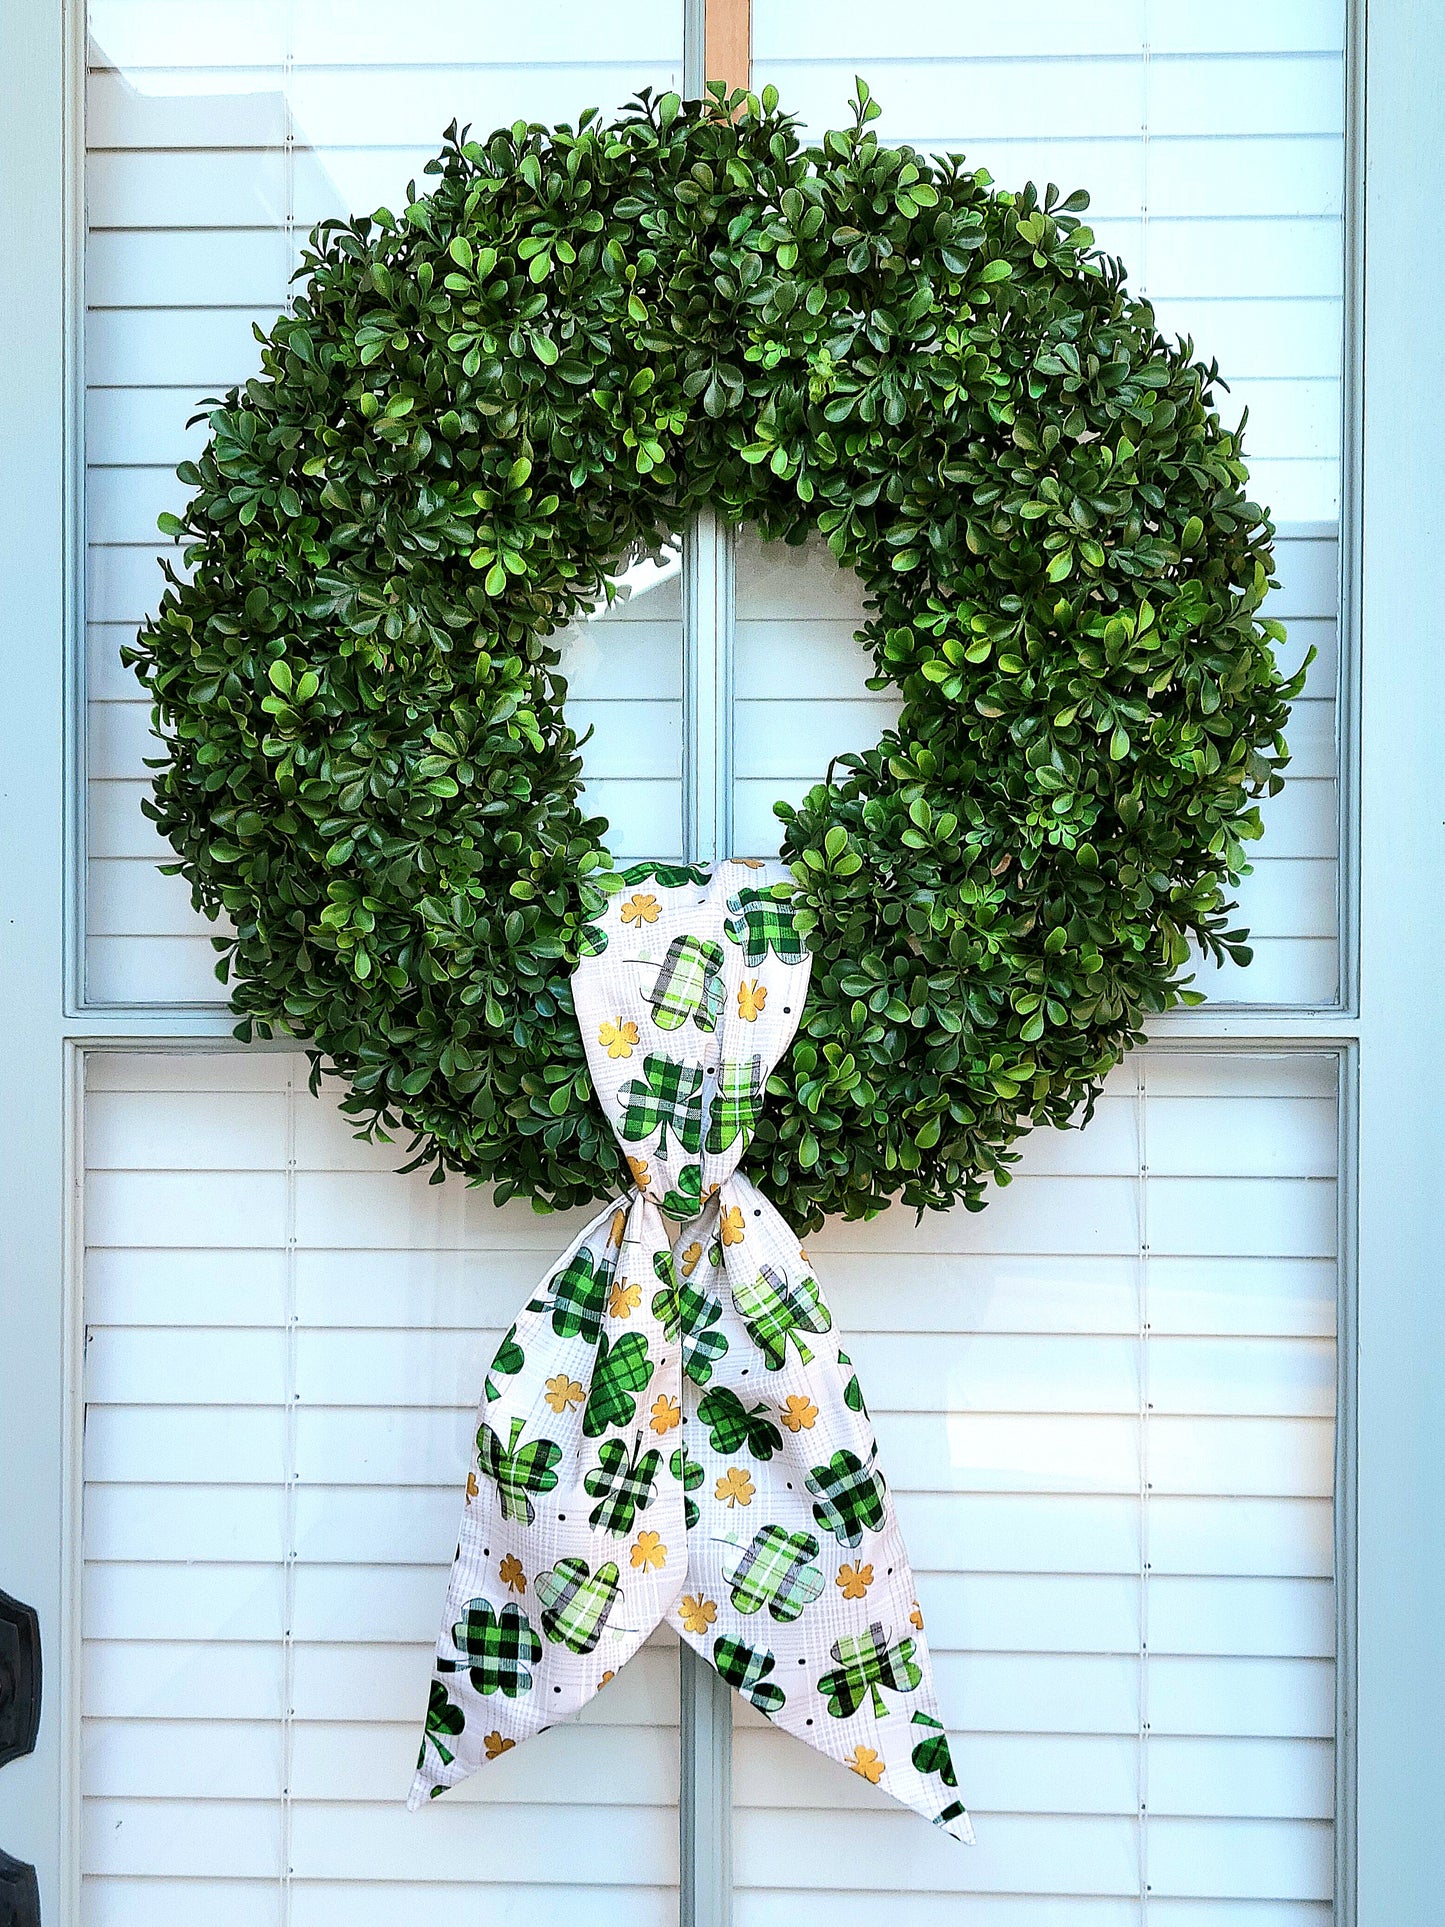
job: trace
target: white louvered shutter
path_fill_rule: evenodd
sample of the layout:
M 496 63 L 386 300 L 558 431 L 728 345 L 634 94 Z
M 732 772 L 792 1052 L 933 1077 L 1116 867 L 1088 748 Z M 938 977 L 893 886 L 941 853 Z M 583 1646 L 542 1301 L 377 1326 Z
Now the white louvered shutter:
M 1336 1055 L 1251 1044 L 1249 1005 L 1328 1005 L 1339 986 L 1335 873 L 1343 1 L 880 6 L 858 0 L 754 0 L 754 70 L 817 128 L 839 121 L 856 71 L 885 105 L 881 133 L 1094 193 L 1093 223 L 1171 328 L 1190 331 L 1230 372 L 1261 496 L 1275 507 L 1290 658 L 1320 651 L 1290 733 L 1297 760 L 1242 898 L 1258 959 L 1210 988 L 1243 1008 L 1234 1045 L 1177 1032 L 1120 1068 L 1087 1133 L 1039 1136 L 986 1214 L 832 1227 L 810 1243 L 861 1372 L 908 1537 L 980 1847 L 962 1852 L 743 1712 L 735 1734 L 736 1927 L 908 1927 L 956 1918 L 1002 1927 L 1322 1927 L 1333 1918 L 1334 1708 L 1333 1463 L 1340 1135 Z M 588 1712 L 412 1820 L 402 1810 L 477 1392 L 492 1343 L 567 1235 L 566 1223 L 392 1172 L 395 1156 L 356 1143 L 297 1055 L 194 1049 L 91 1054 L 83 1106 L 86 1369 L 83 1755 L 85 1927 L 188 1927 L 200 1913 L 239 1927 L 366 1927 L 422 1917 L 665 1927 L 677 1919 L 677 1658 L 659 1639 Z M 399 199 L 449 119 L 561 118 L 679 78 L 681 6 L 633 0 L 620 9 L 246 0 L 95 0 L 87 117 L 87 419 L 90 657 L 88 992 L 102 1004 L 215 1005 L 209 940 L 139 813 L 147 712 L 114 652 L 156 595 L 154 514 L 176 504 L 186 414 L 255 365 L 251 326 L 281 306 L 300 231 L 322 215 Z M 774 849 L 773 800 L 798 797 L 834 754 L 872 740 L 891 703 L 864 688 L 855 587 L 818 552 L 776 551 L 739 543 L 736 635 L 738 848 Z M 666 568 L 569 648 L 574 720 L 593 724 L 588 787 L 624 855 L 680 849 L 680 594 Z

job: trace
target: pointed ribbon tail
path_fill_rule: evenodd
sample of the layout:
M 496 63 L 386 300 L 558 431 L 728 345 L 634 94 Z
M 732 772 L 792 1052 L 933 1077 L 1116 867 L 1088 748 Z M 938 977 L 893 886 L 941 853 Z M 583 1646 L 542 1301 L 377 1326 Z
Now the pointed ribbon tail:
M 665 1618 L 756 1711 L 962 1840 L 972 1840 L 939 1712 L 914 1580 L 860 1387 L 804 1250 L 777 1210 L 737 1168 L 760 1114 L 767 1079 L 797 1030 L 811 965 L 792 925 L 781 865 L 728 863 L 712 872 L 644 865 L 622 880 L 655 884 L 614 907 L 573 977 L 574 1000 L 598 1097 L 627 1154 L 636 1188 L 586 1224 L 503 1340 L 487 1376 L 411 1804 L 418 1805 L 535 1733 L 579 1712 Z M 664 1212 L 684 1225 L 670 1244 Z
M 409 1803 L 414 1808 L 546 1727 L 572 1717 L 615 1675 L 671 1609 L 687 1571 L 681 1468 L 669 1470 L 682 1420 L 680 1349 L 666 1337 L 662 1312 L 671 1308 L 654 1266 L 668 1263 L 667 1236 L 655 1204 L 639 1196 L 612 1202 L 586 1226 L 504 1337 L 488 1372 L 478 1416 L 476 1445 L 438 1642 L 429 1709 Z
M 912 1573 L 856 1372 L 838 1337 L 809 1260 L 782 1217 L 745 1176 L 725 1180 L 712 1219 L 684 1233 L 685 1248 L 704 1251 L 692 1274 L 704 1272 L 726 1309 L 717 1326 L 729 1342 L 716 1358 L 684 1362 L 688 1452 L 700 1467 L 700 1513 L 688 1536 L 688 1590 L 678 1622 L 681 1636 L 766 1718 L 967 1842 L 971 1838 L 934 1692 L 931 1662 Z

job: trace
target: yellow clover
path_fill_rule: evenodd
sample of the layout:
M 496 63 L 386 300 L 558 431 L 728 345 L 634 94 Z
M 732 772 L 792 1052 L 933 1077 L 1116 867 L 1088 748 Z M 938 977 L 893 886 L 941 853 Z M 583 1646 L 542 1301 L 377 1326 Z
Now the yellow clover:
M 704 1634 L 717 1617 L 717 1607 L 714 1601 L 700 1595 L 694 1596 L 684 1594 L 680 1603 L 680 1617 L 685 1630 L 695 1635 Z
M 745 1468 L 732 1467 L 718 1481 L 716 1487 L 716 1497 L 731 1509 L 737 1505 L 747 1506 L 751 1504 L 755 1491 L 753 1480 Z
M 639 1040 L 637 1024 L 629 1020 L 625 1021 L 619 1016 L 617 1020 L 604 1022 L 599 1026 L 598 1041 L 606 1050 L 610 1059 L 628 1059 Z
M 545 1389 L 546 1401 L 554 1413 L 564 1415 L 571 1406 L 581 1404 L 585 1397 L 584 1387 L 564 1372 L 547 1380 Z

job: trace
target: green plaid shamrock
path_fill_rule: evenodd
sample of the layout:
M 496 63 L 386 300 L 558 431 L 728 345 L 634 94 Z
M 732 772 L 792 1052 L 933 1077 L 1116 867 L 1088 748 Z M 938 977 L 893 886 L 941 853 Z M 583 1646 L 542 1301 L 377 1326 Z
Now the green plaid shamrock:
M 755 1131 L 762 1112 L 764 1093 L 764 1077 L 761 1057 L 755 1056 L 748 1060 L 722 1063 L 708 1124 L 706 1150 L 713 1155 L 725 1152 L 740 1135 L 746 1141 Z
M 926 1728 L 925 1736 L 913 1747 L 910 1762 L 921 1775 L 938 1775 L 943 1787 L 956 1790 L 957 1781 L 947 1737 L 941 1722 L 924 1712 L 916 1711 L 912 1716 L 912 1724 Z M 934 1824 L 946 1827 L 967 1812 L 962 1801 L 954 1800 L 943 1807 L 934 1818 Z
M 472 1687 L 485 1696 L 500 1691 L 506 1698 L 515 1698 L 533 1689 L 530 1668 L 541 1658 L 542 1644 L 523 1610 L 512 1602 L 497 1610 L 484 1597 L 469 1601 L 462 1620 L 452 1626 L 452 1640 L 469 1663 Z M 438 1661 L 439 1667 L 456 1671 L 456 1662 Z
M 783 1445 L 781 1431 L 767 1416 L 767 1407 L 762 1402 L 748 1409 L 731 1389 L 719 1386 L 703 1397 L 697 1408 L 699 1420 L 708 1428 L 712 1449 L 719 1454 L 730 1456 L 745 1446 L 754 1459 L 766 1461 Z
M 867 1412 L 858 1375 L 854 1369 L 844 1389 L 843 1395 L 845 1404 L 851 1411 L 866 1418 Z M 851 1369 L 852 1362 L 849 1356 L 840 1349 L 837 1355 L 839 1364 Z
M 702 1464 L 688 1453 L 685 1447 L 681 1447 L 673 1452 L 668 1462 L 671 1473 L 682 1485 L 686 1496 L 702 1484 L 705 1474 Z M 693 1498 L 684 1496 L 685 1528 L 691 1532 L 700 1521 L 700 1510 Z
M 600 1501 L 589 1516 L 591 1525 L 621 1537 L 631 1531 L 638 1512 L 652 1503 L 661 1454 L 654 1449 L 633 1457 L 621 1440 L 609 1439 L 599 1449 L 599 1465 L 585 1476 L 583 1483 L 588 1494 Z
M 691 1164 L 683 1167 L 679 1172 L 675 1183 L 667 1192 L 662 1201 L 661 1208 L 664 1213 L 680 1219 L 689 1219 L 697 1215 L 701 1206 L 701 1165 Z
M 598 1355 L 582 1420 L 584 1436 L 595 1439 L 610 1427 L 621 1427 L 631 1423 L 636 1413 L 636 1395 L 645 1390 L 653 1374 L 655 1363 L 648 1357 L 646 1337 L 640 1332 L 628 1332 L 611 1345 L 605 1333 L 599 1340 Z
M 811 1562 L 819 1551 L 819 1543 L 810 1533 L 788 1533 L 781 1525 L 769 1524 L 757 1533 L 728 1581 L 733 1605 L 741 1614 L 750 1615 L 767 1606 L 773 1618 L 785 1624 L 795 1620 L 822 1593 L 824 1582 L 820 1569 Z
M 912 1724 L 925 1727 L 925 1734 L 912 1749 L 911 1762 L 915 1769 L 925 1775 L 938 1775 L 943 1785 L 951 1789 L 956 1788 L 957 1779 L 945 1730 L 940 1720 L 917 1710 L 912 1716 Z
M 866 1465 L 847 1449 L 837 1450 L 826 1464 L 813 1466 L 805 1482 L 807 1490 L 818 1497 L 812 1509 L 815 1520 L 845 1546 L 856 1547 L 861 1541 L 864 1529 L 878 1531 L 884 1523 L 886 1486 L 882 1474 L 874 1469 L 876 1442 L 870 1449 Z
M 776 1662 L 773 1653 L 750 1647 L 725 1635 L 718 1635 L 714 1642 L 713 1663 L 719 1675 L 762 1713 L 770 1717 L 782 1709 L 787 1697 L 782 1688 L 766 1678 L 774 1671 Z
M 580 957 L 592 957 L 602 954 L 607 949 L 609 940 L 607 932 L 601 925 L 589 923 L 581 925 L 578 948 Z
M 795 908 L 791 901 L 776 898 L 768 892 L 745 887 L 728 899 L 729 916 L 724 923 L 725 934 L 733 942 L 743 945 L 745 966 L 755 969 L 764 962 L 770 949 L 786 964 L 792 965 L 803 961 L 804 949 L 795 927 Z
M 822 1301 L 817 1281 L 807 1274 L 793 1281 L 765 1264 L 751 1281 L 745 1279 L 734 1287 L 734 1304 L 750 1336 L 763 1355 L 767 1370 L 779 1370 L 785 1363 L 789 1341 L 793 1344 L 801 1361 L 806 1364 L 815 1356 L 799 1334 L 822 1334 L 831 1329 L 831 1315 Z
M 881 1696 L 880 1687 L 900 1692 L 912 1691 L 920 1685 L 923 1673 L 912 1657 L 916 1647 L 910 1637 L 891 1645 L 881 1625 L 875 1622 L 861 1634 L 844 1636 L 832 1644 L 831 1653 L 838 1667 L 820 1677 L 818 1684 L 830 1715 L 838 1719 L 852 1716 L 870 1695 L 876 1717 L 885 1718 L 888 1710 Z
M 695 1156 L 702 1150 L 702 1068 L 649 1054 L 643 1060 L 643 1080 L 633 1079 L 621 1088 L 618 1099 L 625 1107 L 620 1129 L 624 1141 L 635 1142 L 649 1138 L 654 1131 L 660 1132 L 656 1147 L 658 1157 L 667 1157 L 667 1133 L 670 1127 L 684 1151 Z
M 513 1324 L 503 1338 L 494 1356 L 484 1382 L 484 1391 L 487 1401 L 494 1401 L 499 1395 L 500 1383 L 503 1378 L 515 1376 L 525 1366 L 525 1353 L 516 1339 L 516 1325 Z
M 670 889 L 685 885 L 701 886 L 710 881 L 712 872 L 708 865 L 673 865 L 645 862 L 631 866 L 620 874 L 619 888 L 630 888 L 646 881 L 655 881 L 661 888 Z
M 676 1031 L 691 1017 L 698 1031 L 713 1033 L 722 1015 L 725 995 L 722 974 L 724 955 L 721 944 L 686 933 L 673 938 L 653 985 L 642 993 L 643 999 L 654 1007 L 653 1024 L 662 1031 Z
M 686 1282 L 656 1293 L 652 1302 L 653 1313 L 661 1322 L 666 1336 L 671 1340 L 681 1333 L 683 1342 L 683 1370 L 696 1384 L 705 1385 L 711 1377 L 714 1363 L 726 1354 L 729 1348 L 726 1336 L 713 1328 L 721 1314 L 721 1303 Z
M 424 1765 L 427 1743 L 431 1743 L 443 1765 L 452 1765 L 455 1756 L 445 1743 L 446 1738 L 454 1738 L 461 1734 L 465 1725 L 465 1712 L 452 1702 L 443 1683 L 435 1678 L 431 1684 L 424 1733 L 417 1761 L 418 1770 Z
M 543 1605 L 542 1628 L 547 1638 L 582 1656 L 594 1649 L 620 1593 L 617 1564 L 609 1562 L 600 1566 L 590 1577 L 586 1562 L 576 1555 L 559 1559 L 554 1567 L 536 1576 L 533 1589 Z
M 542 1436 L 519 1447 L 519 1439 L 525 1423 L 524 1417 L 512 1417 L 509 1443 L 505 1447 L 496 1432 L 484 1422 L 477 1433 L 478 1467 L 497 1484 L 503 1518 L 530 1525 L 534 1518 L 534 1508 L 529 1494 L 552 1491 L 558 1483 L 555 1468 L 562 1456 L 560 1446 Z
M 553 1331 L 560 1337 L 580 1337 L 589 1345 L 595 1345 L 601 1331 L 609 1287 L 615 1272 L 617 1255 L 615 1248 L 609 1245 L 599 1262 L 587 1246 L 579 1247 L 565 1266 L 547 1281 L 540 1296 L 528 1305 L 529 1311 L 550 1312 Z

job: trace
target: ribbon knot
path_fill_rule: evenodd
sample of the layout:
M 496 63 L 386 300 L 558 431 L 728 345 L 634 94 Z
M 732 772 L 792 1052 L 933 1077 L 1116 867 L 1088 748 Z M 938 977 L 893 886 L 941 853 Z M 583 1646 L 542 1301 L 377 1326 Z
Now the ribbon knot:
M 644 865 L 628 872 L 573 976 L 574 1002 L 598 1101 L 625 1153 L 634 1184 L 585 1225 L 505 1337 L 488 1371 L 411 1805 L 442 1791 L 526 1737 L 578 1712 L 664 1619 L 761 1713 L 963 1839 L 972 1838 L 937 1711 L 921 1609 L 860 1388 L 806 1253 L 780 1215 L 738 1168 L 762 1115 L 768 1079 L 791 1043 L 803 1012 L 812 960 L 796 931 L 782 865 L 730 861 L 713 870 Z

